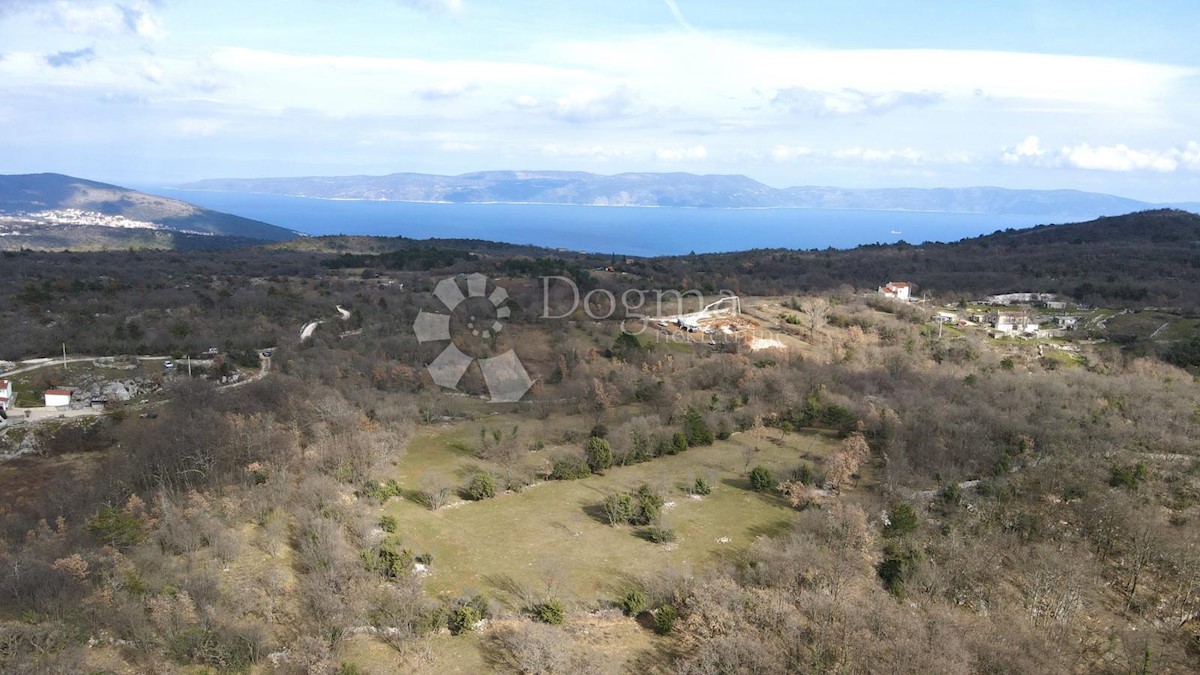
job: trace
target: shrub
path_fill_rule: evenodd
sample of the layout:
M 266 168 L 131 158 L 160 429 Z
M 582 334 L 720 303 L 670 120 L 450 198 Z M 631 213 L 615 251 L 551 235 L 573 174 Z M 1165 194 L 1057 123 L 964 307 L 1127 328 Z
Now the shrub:
M 901 503 L 893 509 L 885 526 L 884 531 L 885 536 L 892 537 L 901 537 L 915 530 L 918 525 L 918 520 L 916 514 L 910 506 L 905 503 Z
M 451 633 L 455 635 L 472 630 L 474 627 L 482 618 L 475 609 L 475 608 L 469 605 L 464 605 L 452 610 L 447 620 L 447 625 Z
M 478 594 L 469 598 L 460 600 L 455 603 L 455 607 L 451 610 L 447 618 L 447 626 L 453 634 L 457 635 L 463 632 L 473 630 L 477 623 L 488 616 L 488 603 L 486 597 Z
M 650 526 L 644 531 L 644 536 L 650 541 L 654 543 L 668 543 L 676 540 L 676 535 L 673 529 L 664 525 L 659 524 Z
M 402 495 L 402 491 L 399 485 L 394 479 L 390 479 L 382 484 L 372 479 L 368 479 L 357 492 L 358 496 L 366 498 L 377 503 L 382 504 L 392 497 L 398 497 Z
M 884 551 L 884 558 L 877 570 L 878 575 L 892 594 L 899 598 L 904 596 L 906 583 L 912 575 L 920 560 L 920 553 L 913 548 L 888 544 Z
M 637 506 L 632 495 L 625 493 L 614 493 L 605 497 L 603 504 L 604 511 L 610 525 L 614 525 L 630 522 L 635 516 L 637 512 Z
M 687 437 L 683 432 L 677 432 L 673 434 L 671 443 L 669 448 L 667 454 L 677 454 L 685 451 L 688 449 L 689 445 Z
M 496 479 L 490 472 L 481 472 L 474 475 L 469 483 L 466 491 L 471 500 L 479 501 L 494 497 L 496 493 Z
M 368 551 L 363 551 L 361 555 L 365 568 L 369 571 L 375 572 L 387 579 L 396 579 L 410 573 L 413 569 L 415 560 L 411 552 L 406 549 L 401 549 L 399 538 L 388 536 L 379 545 Z
M 1115 465 L 1110 466 L 1109 485 L 1113 487 L 1134 489 L 1147 478 L 1148 473 L 1146 465 L 1140 462 L 1132 467 L 1123 467 Z
M 661 635 L 665 635 L 670 634 L 678 618 L 677 610 L 671 605 L 664 605 L 656 611 L 654 617 L 655 631 Z
M 645 596 L 639 591 L 635 589 L 628 592 L 622 600 L 621 605 L 622 609 L 627 616 L 635 616 L 641 613 L 646 607 L 647 602 Z
M 945 504 L 952 506 L 956 506 L 962 501 L 962 490 L 957 483 L 949 483 L 942 488 L 939 493 L 940 500 Z
M 592 436 L 588 441 L 585 449 L 586 459 L 589 468 L 592 473 L 600 473 L 613 466 L 613 455 L 610 444 L 603 438 L 596 436 Z
M 766 492 L 770 491 L 776 482 L 772 473 L 769 469 L 761 465 L 759 465 L 752 470 L 749 474 L 749 479 L 752 489 L 758 492 Z
M 709 495 L 712 491 L 712 486 L 704 477 L 697 477 L 692 487 L 692 493 L 698 495 Z
M 532 610 L 532 616 L 537 621 L 551 625 L 560 625 L 564 622 L 565 616 L 565 609 L 562 603 L 556 600 L 550 600 L 535 605 Z
M 708 426 L 707 422 L 701 412 L 693 407 L 689 407 L 686 413 L 684 424 L 684 432 L 686 440 L 689 446 L 699 446 L 710 445 L 714 442 L 715 436 Z
M 110 506 L 103 506 L 86 528 L 103 543 L 118 548 L 127 548 L 143 541 L 146 536 L 142 520 L 124 510 Z
M 393 516 L 385 515 L 380 518 L 379 523 L 380 528 L 385 532 L 390 533 L 395 533 L 398 528 L 398 520 Z
M 637 505 L 636 512 L 630 522 L 636 525 L 647 525 L 659 519 L 665 499 L 646 484 L 642 484 L 632 495 Z
M 607 439 L 608 435 L 608 428 L 602 423 L 597 422 L 592 428 L 589 436 L 603 439 Z
M 556 480 L 572 480 L 585 478 L 593 474 L 590 467 L 584 458 L 573 456 L 559 457 L 553 462 L 550 478 Z

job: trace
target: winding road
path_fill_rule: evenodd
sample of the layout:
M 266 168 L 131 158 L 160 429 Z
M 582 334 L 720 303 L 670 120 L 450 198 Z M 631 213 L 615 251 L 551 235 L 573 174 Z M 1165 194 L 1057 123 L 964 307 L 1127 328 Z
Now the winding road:
M 302 327 L 300 334 L 300 341 L 303 342 L 311 337 L 317 326 L 325 322 L 322 318 L 321 320 L 314 320 L 307 323 Z M 345 309 L 340 305 L 336 305 L 335 308 L 339 315 L 339 319 L 343 321 L 349 320 L 352 316 L 351 312 Z

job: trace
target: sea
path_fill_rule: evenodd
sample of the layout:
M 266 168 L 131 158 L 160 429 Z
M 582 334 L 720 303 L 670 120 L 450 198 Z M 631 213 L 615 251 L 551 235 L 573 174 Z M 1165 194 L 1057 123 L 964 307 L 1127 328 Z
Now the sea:
M 723 252 L 768 248 L 810 249 L 851 248 L 865 244 L 907 242 L 949 242 L 1011 228 L 1017 229 L 1057 221 L 1051 216 L 895 211 L 779 208 L 745 209 L 652 207 L 608 207 L 579 205 L 444 203 L 338 200 L 245 193 L 185 190 L 141 185 L 141 190 L 315 235 L 343 234 L 429 238 L 470 238 L 595 253 L 649 256 Z

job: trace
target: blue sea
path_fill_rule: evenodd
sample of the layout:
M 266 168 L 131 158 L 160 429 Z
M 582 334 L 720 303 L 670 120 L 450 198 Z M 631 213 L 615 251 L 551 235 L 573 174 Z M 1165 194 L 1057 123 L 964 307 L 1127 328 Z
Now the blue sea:
M 331 200 L 258 194 L 196 191 L 141 187 L 145 191 L 315 235 L 334 234 L 401 236 L 416 238 L 471 238 L 582 251 L 646 256 L 734 251 L 758 248 L 822 249 L 855 247 L 862 244 L 931 241 L 948 242 L 1010 228 L 1022 228 L 1055 221 L 1047 216 L 811 209 L 726 209 L 607 207 L 529 204 L 453 204 Z

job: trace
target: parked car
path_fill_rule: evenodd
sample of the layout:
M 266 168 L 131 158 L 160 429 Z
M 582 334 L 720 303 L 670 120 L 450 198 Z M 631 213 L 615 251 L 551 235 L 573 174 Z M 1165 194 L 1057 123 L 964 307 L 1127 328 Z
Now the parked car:
M 169 359 L 168 359 L 163 362 L 164 368 L 165 368 L 169 369 L 174 368 L 175 365 L 173 360 Z
M 154 419 L 158 417 L 158 413 L 152 412 L 144 412 L 139 414 L 139 417 L 145 419 Z

